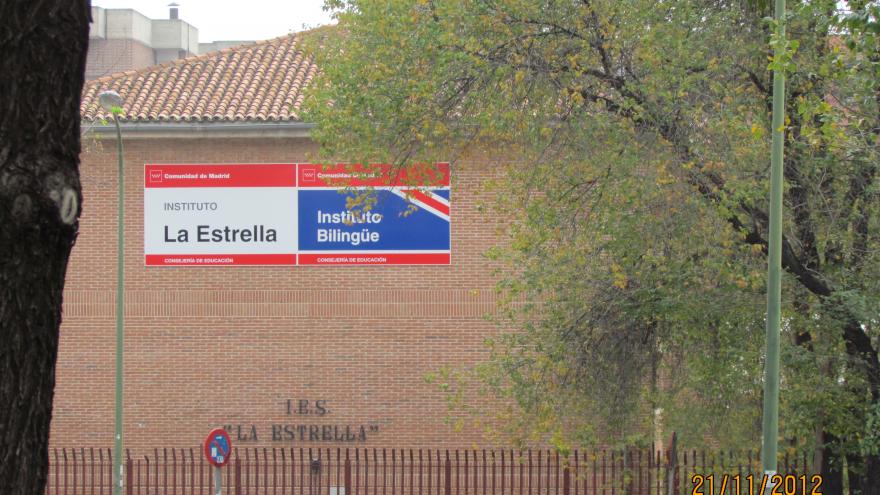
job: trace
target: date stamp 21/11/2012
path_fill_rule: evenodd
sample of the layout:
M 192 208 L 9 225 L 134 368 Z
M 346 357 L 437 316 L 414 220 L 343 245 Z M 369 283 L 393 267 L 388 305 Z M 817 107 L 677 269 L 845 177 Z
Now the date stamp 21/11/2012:
M 731 495 L 744 493 L 750 495 L 763 495 L 768 493 L 772 495 L 822 495 L 822 486 L 823 480 L 821 475 L 786 475 L 778 474 L 758 476 L 752 475 L 709 475 L 695 474 L 690 478 L 693 485 L 692 495 Z

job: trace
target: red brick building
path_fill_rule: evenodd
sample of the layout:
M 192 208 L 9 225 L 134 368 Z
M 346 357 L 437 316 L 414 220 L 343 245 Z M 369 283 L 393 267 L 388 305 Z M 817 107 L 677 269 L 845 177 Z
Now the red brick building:
M 144 165 L 150 163 L 302 163 L 315 161 L 316 145 L 308 138 L 310 126 L 297 118 L 303 90 L 317 69 L 303 54 L 294 35 L 89 81 L 83 97 L 84 149 L 81 169 L 84 199 L 79 238 L 73 250 L 66 283 L 51 444 L 55 447 L 84 446 L 107 447 L 113 444 L 117 187 L 115 131 L 96 101 L 100 90 L 116 89 L 124 98 L 125 190 L 125 444 L 135 452 L 160 447 L 196 446 L 210 428 L 227 425 L 237 446 L 329 446 L 462 447 L 484 444 L 475 428 L 457 432 L 442 421 L 447 412 L 442 393 L 424 381 L 425 374 L 444 365 L 475 363 L 484 356 L 483 340 L 499 330 L 483 318 L 495 308 L 491 265 L 481 254 L 497 240 L 494 226 L 476 209 L 481 183 L 497 169 L 492 156 L 470 156 L 452 164 L 451 207 L 451 264 L 435 266 L 267 266 L 151 267 L 144 264 Z

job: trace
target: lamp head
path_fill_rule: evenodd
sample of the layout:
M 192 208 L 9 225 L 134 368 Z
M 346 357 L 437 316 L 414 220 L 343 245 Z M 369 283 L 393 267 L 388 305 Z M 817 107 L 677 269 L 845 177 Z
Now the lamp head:
M 112 114 L 114 113 L 114 109 L 121 109 L 124 102 L 121 96 L 116 91 L 110 90 L 104 90 L 98 96 L 98 101 L 101 107 Z

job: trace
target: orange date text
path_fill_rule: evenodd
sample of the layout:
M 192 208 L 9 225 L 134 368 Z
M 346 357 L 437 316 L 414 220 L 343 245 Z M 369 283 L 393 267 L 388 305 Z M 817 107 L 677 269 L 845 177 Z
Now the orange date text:
M 692 495 L 734 495 L 744 493 L 748 495 L 763 495 L 767 493 L 774 495 L 822 495 L 822 475 L 785 475 L 779 474 L 758 476 L 752 475 L 713 475 L 694 474 L 691 478 L 693 485 Z

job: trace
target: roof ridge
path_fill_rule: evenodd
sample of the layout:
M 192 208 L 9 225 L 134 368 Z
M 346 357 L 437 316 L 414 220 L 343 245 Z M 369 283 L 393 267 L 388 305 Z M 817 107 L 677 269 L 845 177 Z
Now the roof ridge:
M 139 69 L 131 69 L 110 74 L 86 81 L 88 83 L 97 83 L 116 79 L 120 77 L 146 73 L 159 70 L 177 65 L 181 65 L 195 62 L 222 54 L 231 53 L 237 51 L 245 51 L 251 49 L 258 49 L 263 46 L 282 39 L 292 37 L 296 41 L 301 41 L 300 32 L 287 34 L 264 40 L 260 40 L 247 44 L 242 44 L 217 50 L 170 61 L 159 64 L 150 65 Z

